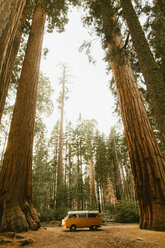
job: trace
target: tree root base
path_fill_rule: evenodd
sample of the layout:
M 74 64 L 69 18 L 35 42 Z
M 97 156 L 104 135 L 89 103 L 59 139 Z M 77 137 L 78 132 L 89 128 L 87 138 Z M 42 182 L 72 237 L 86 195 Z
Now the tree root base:
M 39 215 L 33 206 L 26 202 L 22 207 L 17 204 L 18 205 L 5 204 L 7 208 L 3 208 L 3 212 L 0 225 L 0 232 L 18 232 L 16 233 L 25 232 L 31 230 L 35 231 L 39 229 L 40 227 L 40 222 Z

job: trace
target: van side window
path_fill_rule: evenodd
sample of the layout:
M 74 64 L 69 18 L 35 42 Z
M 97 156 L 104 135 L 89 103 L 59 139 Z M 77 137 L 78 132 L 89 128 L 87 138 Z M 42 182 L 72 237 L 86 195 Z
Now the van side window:
M 86 218 L 86 214 L 80 214 L 79 213 L 78 218 Z
M 88 218 L 97 218 L 97 214 L 91 214 L 93 213 L 89 214 L 88 213 Z
M 70 217 L 68 218 L 76 218 L 76 214 L 72 214 L 68 216 Z

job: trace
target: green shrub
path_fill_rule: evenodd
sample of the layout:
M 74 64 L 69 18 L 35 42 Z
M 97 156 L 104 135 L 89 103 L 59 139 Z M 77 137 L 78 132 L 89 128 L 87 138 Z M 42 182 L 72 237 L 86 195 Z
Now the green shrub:
M 126 201 L 122 201 L 116 205 L 116 213 L 114 217 L 116 222 L 125 223 L 138 223 L 139 221 L 139 212 L 138 203 Z
M 61 221 L 67 214 L 68 210 L 69 209 L 64 208 L 60 208 L 56 210 L 55 211 L 55 217 L 54 215 L 55 220 Z
M 97 207 L 96 203 L 89 203 L 87 207 L 87 210 L 93 211 L 98 210 Z
M 113 219 L 113 218 L 112 214 L 108 213 L 101 213 L 101 218 L 103 223 L 107 222 L 111 222 Z
M 114 215 L 116 212 L 116 208 L 114 204 L 106 204 L 105 207 L 106 214 L 107 212 L 111 215 Z
M 41 208 L 39 212 L 40 214 L 40 218 L 41 222 L 46 221 L 50 221 L 55 219 L 55 209 L 49 208 L 45 208 L 47 209 L 42 208 L 42 210 Z
M 68 210 L 65 208 L 55 209 L 49 208 L 45 208 L 47 209 L 40 209 L 39 214 L 40 212 L 40 218 L 41 222 L 45 222 L 55 220 L 61 221 L 66 215 Z

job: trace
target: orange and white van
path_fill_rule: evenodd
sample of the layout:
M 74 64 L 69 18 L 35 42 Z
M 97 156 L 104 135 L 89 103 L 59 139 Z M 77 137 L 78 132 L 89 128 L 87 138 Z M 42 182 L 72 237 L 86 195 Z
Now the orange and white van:
M 92 230 L 95 230 L 102 225 L 102 222 L 100 214 L 98 211 L 69 211 L 67 215 L 62 221 L 62 226 L 65 228 L 70 228 L 71 231 L 75 231 L 77 227 L 78 228 L 89 227 L 91 231 Z

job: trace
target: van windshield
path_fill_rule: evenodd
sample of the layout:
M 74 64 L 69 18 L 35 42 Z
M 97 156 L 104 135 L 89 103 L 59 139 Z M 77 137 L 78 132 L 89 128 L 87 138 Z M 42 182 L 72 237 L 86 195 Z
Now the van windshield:
M 65 219 L 69 218 L 68 217 L 68 215 L 63 218 Z
M 68 218 L 76 218 L 76 214 L 72 214 L 68 216 L 70 217 Z

